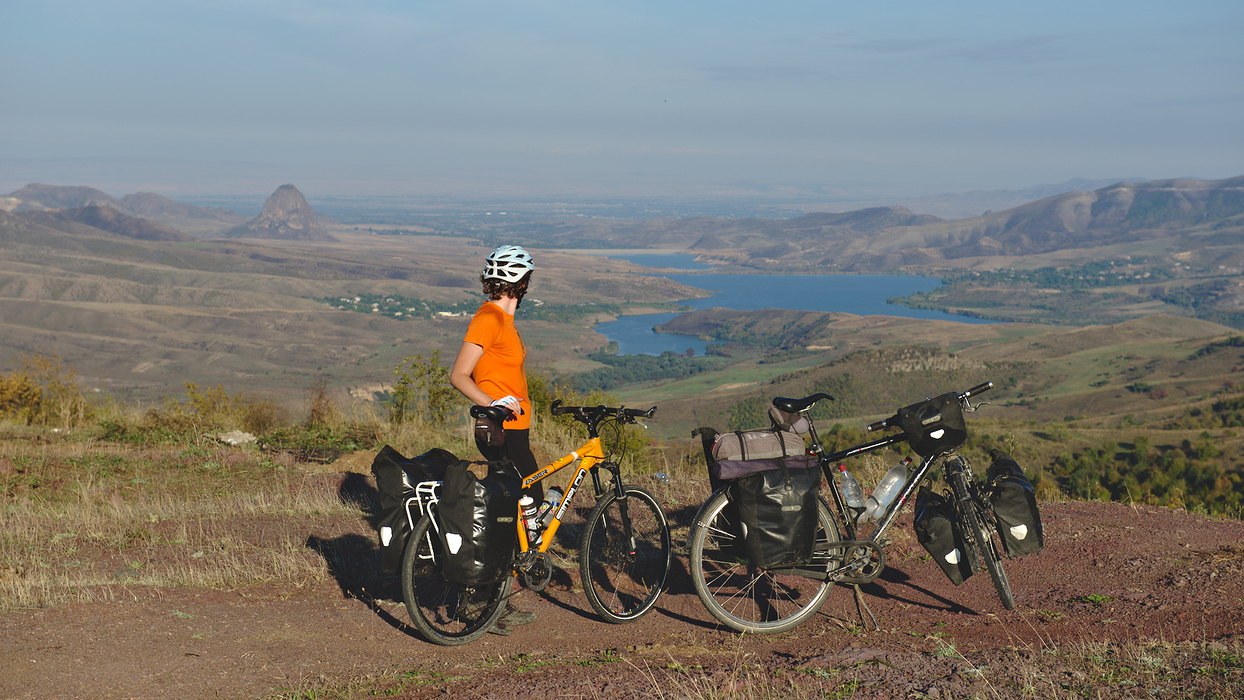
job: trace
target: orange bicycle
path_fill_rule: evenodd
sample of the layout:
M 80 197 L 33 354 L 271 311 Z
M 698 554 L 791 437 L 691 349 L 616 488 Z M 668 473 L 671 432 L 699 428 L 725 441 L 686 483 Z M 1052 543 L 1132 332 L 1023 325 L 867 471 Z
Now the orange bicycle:
M 437 644 L 454 645 L 468 643 L 485 633 L 501 615 L 515 580 L 528 589 L 541 593 L 552 579 L 553 565 L 549 551 L 568 509 L 589 473 L 597 500 L 579 537 L 579 568 L 584 591 L 592 607 L 605 621 L 616 624 L 634 621 L 652 609 L 664 587 L 672 562 L 670 528 L 657 498 L 641 487 L 623 482 L 619 462 L 607 458 L 600 435 L 601 428 L 617 428 L 654 415 L 656 408 L 642 410 L 602 406 L 562 406 L 559 399 L 550 406 L 552 415 L 569 415 L 588 429 L 587 442 L 522 480 L 524 489 L 577 462 L 577 468 L 562 498 L 554 487 L 534 523 L 519 510 L 517 517 L 518 543 L 512 576 L 504 576 L 499 582 L 475 588 L 454 584 L 442 575 L 439 562 L 444 560 L 437 509 L 440 481 L 421 482 L 407 501 L 407 514 L 413 524 L 401 565 L 403 598 L 412 622 L 424 637 Z M 504 420 L 505 408 L 477 406 L 470 409 L 474 418 L 486 417 L 500 427 Z M 611 484 L 605 485 L 601 469 L 612 475 Z

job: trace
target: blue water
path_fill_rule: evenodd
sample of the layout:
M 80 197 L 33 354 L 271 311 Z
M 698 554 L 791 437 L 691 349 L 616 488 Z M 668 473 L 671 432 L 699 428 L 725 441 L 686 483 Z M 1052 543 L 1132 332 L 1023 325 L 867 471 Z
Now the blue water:
M 697 310 L 718 307 L 736 310 L 780 309 L 842 312 L 860 315 L 885 315 L 912 318 L 949 320 L 966 323 L 985 323 L 989 321 L 944 313 L 940 311 L 915 309 L 885 302 L 887 298 L 905 296 L 938 288 L 940 279 L 910 275 L 787 275 L 757 274 L 676 274 L 661 274 L 671 280 L 717 293 L 709 297 L 679 302 Z M 615 321 L 598 324 L 598 331 L 619 345 L 619 353 L 658 355 L 666 351 L 682 353 L 691 348 L 697 356 L 705 354 L 706 342 L 691 336 L 654 332 L 653 327 L 674 318 L 675 312 L 620 317 Z M 635 255 L 617 256 L 645 266 L 686 269 L 689 263 L 698 265 L 690 255 Z

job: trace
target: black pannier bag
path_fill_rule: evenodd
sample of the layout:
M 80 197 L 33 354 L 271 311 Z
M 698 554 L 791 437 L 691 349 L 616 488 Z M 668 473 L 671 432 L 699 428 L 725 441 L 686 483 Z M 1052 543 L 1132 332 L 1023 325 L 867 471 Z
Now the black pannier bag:
M 898 415 L 903 430 L 913 451 L 924 457 L 962 445 L 967 437 L 966 426 L 957 394 L 950 392 L 900 409 Z
M 916 497 L 914 528 L 918 541 L 937 563 L 951 582 L 956 586 L 961 584 L 974 573 L 967 559 L 954 508 L 943 496 L 922 485 Z
M 466 586 L 477 586 L 495 583 L 511 573 L 517 540 L 517 515 L 521 481 L 511 461 L 490 462 L 488 476 L 479 480 L 470 469 L 471 462 L 461 460 L 450 465 L 446 471 L 437 508 L 441 527 L 440 535 L 446 557 L 441 569 L 447 580 Z
M 991 453 L 993 462 L 986 472 L 988 484 L 988 496 L 998 523 L 998 528 L 1008 555 L 1012 557 L 1022 556 L 1040 551 L 1044 544 L 1043 529 L 1033 486 L 1015 460 L 1007 453 L 995 450 Z
M 815 458 L 802 455 L 794 457 L 750 461 L 760 471 L 730 480 L 728 490 L 730 501 L 737 509 L 742 554 L 756 567 L 773 568 L 806 564 L 812 558 L 818 521 L 818 493 L 822 474 Z
M 396 573 L 400 565 L 401 556 L 411 528 L 404 505 L 406 499 L 414 496 L 417 484 L 424 481 L 441 481 L 447 465 L 459 461 L 457 457 L 446 450 L 435 448 L 412 459 L 407 458 L 390 446 L 385 445 L 374 459 L 371 470 L 375 479 L 380 502 L 380 516 L 376 524 L 381 547 L 381 569 L 386 573 Z M 417 511 L 413 515 L 416 519 L 420 516 Z
M 718 455 L 732 453 L 719 451 L 722 437 L 733 434 L 719 434 L 712 428 L 700 427 L 691 434 L 701 437 L 709 473 L 710 487 L 714 492 L 727 486 L 729 500 L 719 515 L 737 537 L 722 554 L 747 559 L 756 566 L 770 568 L 803 564 L 811 560 L 818 520 L 817 500 L 821 477 L 818 462 L 804 453 L 802 438 L 784 429 L 774 421 L 774 429 L 746 432 L 771 434 L 765 441 L 770 448 L 788 455 L 764 459 L 719 459 Z M 735 446 L 747 445 L 750 441 L 740 437 Z

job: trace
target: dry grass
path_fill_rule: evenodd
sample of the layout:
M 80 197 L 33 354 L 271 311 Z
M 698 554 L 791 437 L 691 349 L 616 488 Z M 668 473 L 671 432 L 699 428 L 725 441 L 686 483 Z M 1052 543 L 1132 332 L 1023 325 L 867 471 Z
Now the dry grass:
M 82 441 L 0 441 L 0 463 L 10 465 L 0 477 L 5 496 L 0 521 L 0 610 L 28 609 L 111 597 L 115 585 L 234 587 L 257 581 L 284 581 L 296 587 L 327 576 L 323 560 L 308 549 L 287 523 L 361 517 L 359 505 L 324 487 L 323 480 L 262 453 L 219 445 L 156 449 Z

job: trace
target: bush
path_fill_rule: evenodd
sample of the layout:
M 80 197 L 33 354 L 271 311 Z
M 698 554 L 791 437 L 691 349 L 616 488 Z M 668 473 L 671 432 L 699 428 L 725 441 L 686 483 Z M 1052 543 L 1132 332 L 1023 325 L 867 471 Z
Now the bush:
M 464 402 L 460 394 L 449 382 L 450 369 L 441 364 L 440 351 L 436 350 L 426 360 L 422 355 L 408 356 L 394 371 L 397 380 L 388 404 L 389 419 L 392 424 L 399 425 L 420 416 L 429 423 L 444 427 L 452 413 Z
M 21 370 L 0 377 L 0 416 L 14 418 L 30 425 L 52 425 L 67 430 L 83 425 L 92 418 L 92 409 L 78 385 L 75 370 L 67 366 L 55 355 L 23 355 Z

